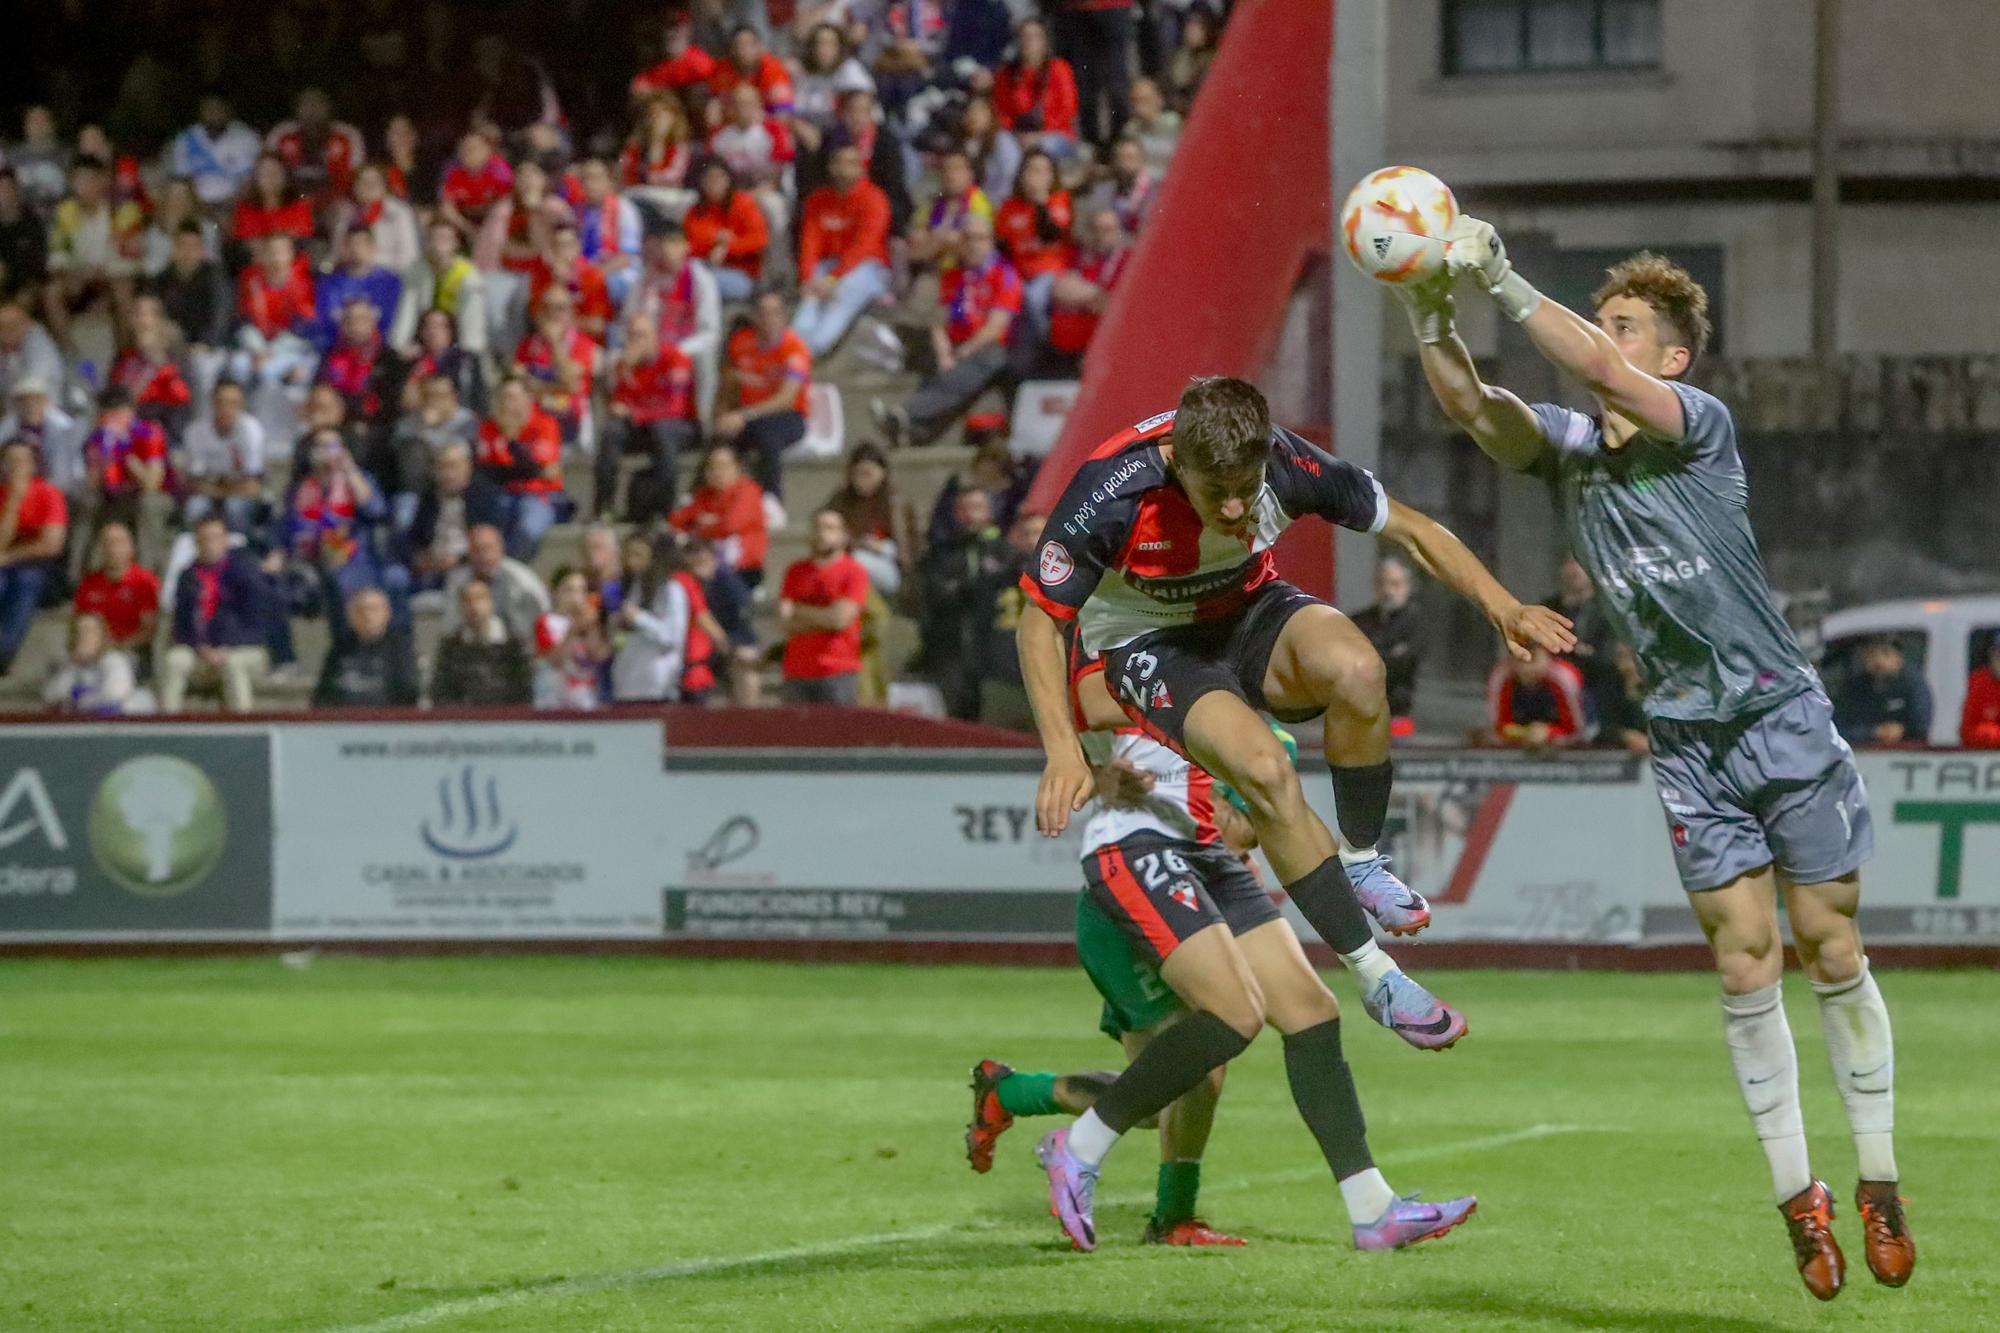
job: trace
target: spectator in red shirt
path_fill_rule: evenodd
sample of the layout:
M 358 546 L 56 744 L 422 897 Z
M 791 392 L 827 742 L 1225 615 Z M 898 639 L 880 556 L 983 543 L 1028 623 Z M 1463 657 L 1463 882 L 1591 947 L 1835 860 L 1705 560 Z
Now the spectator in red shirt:
M 478 239 L 482 225 L 493 208 L 510 195 L 514 181 L 513 169 L 484 133 L 474 131 L 462 136 L 454 160 L 445 173 L 441 183 L 438 216 L 452 225 L 459 232 L 468 248 Z
M 695 373 L 692 361 L 674 345 L 661 343 L 656 324 L 640 315 L 626 322 L 624 344 L 613 366 L 614 383 L 604 439 L 596 453 L 594 498 L 599 519 L 621 514 L 639 523 L 672 511 L 678 456 L 701 438 L 695 400 Z M 616 493 L 623 458 L 636 454 L 651 457 L 651 469 L 628 503 L 620 504 Z
M 996 247 L 993 224 L 975 215 L 965 223 L 963 262 L 943 274 L 940 292 L 941 309 L 931 331 L 938 372 L 920 385 L 902 408 L 875 404 L 879 424 L 894 444 L 929 444 L 950 427 L 984 392 L 1006 374 L 1009 364 L 1008 342 L 1022 306 L 1021 280 Z
M 782 499 L 782 454 L 804 438 L 811 380 L 812 356 L 800 334 L 787 326 L 787 313 L 782 295 L 768 290 L 757 297 L 754 324 L 738 329 L 728 341 L 727 358 L 739 405 L 715 418 L 716 437 L 732 443 L 739 453 L 755 457 L 760 485 L 772 496 Z
M 864 177 L 860 149 L 850 145 L 835 150 L 830 167 L 830 183 L 813 192 L 805 202 L 801 230 L 799 272 L 802 299 L 793 324 L 816 359 L 830 354 L 862 312 L 888 292 L 890 283 L 887 242 L 890 225 L 890 204 L 882 189 Z
M 64 550 L 68 534 L 68 506 L 60 490 L 38 476 L 36 454 L 30 443 L 17 439 L 0 447 L 0 674 L 6 674 L 24 642 L 47 579 Z
M 1001 125 L 1021 138 L 1025 147 L 1038 147 L 1054 155 L 1067 156 L 1076 152 L 1078 93 L 1074 73 L 1068 61 L 1051 54 L 1047 27 L 1041 20 L 1031 18 L 1018 25 L 1016 41 L 1016 58 L 995 70 L 992 97 Z
M 265 237 L 275 233 L 284 233 L 300 243 L 310 240 L 315 227 L 310 203 L 296 192 L 284 162 L 276 153 L 267 151 L 258 157 L 243 197 L 235 204 L 231 224 L 231 238 L 246 255 Z
M 544 296 L 552 289 L 567 290 L 574 304 L 577 326 L 594 340 L 603 341 L 614 311 L 608 285 L 600 269 L 583 256 L 580 236 L 573 222 L 560 221 L 550 231 L 547 249 L 529 272 L 529 309 L 539 309 Z
M 336 339 L 317 369 L 314 382 L 331 386 L 342 396 L 347 420 L 360 423 L 371 441 L 382 436 L 388 424 L 387 416 L 396 401 L 389 392 L 393 376 L 392 363 L 380 331 L 380 314 L 365 296 L 354 295 L 342 306 L 338 314 Z M 375 450 L 365 450 L 372 457 Z
M 567 202 L 551 188 L 548 172 L 533 158 L 525 158 L 514 171 L 511 194 L 497 202 L 487 214 L 473 253 L 475 265 L 487 275 L 499 270 L 531 276 L 547 256 L 554 227 L 564 222 L 574 223 L 574 213 Z
M 268 423 L 284 419 L 285 415 L 272 397 L 292 394 L 311 379 L 318 357 L 310 338 L 316 321 L 315 290 L 310 272 L 296 253 L 292 236 L 279 232 L 267 235 L 260 244 L 258 262 L 243 271 L 238 280 L 238 351 L 232 359 L 231 377 L 243 384 L 259 386 L 252 412 Z
M 679 91 L 704 88 L 715 72 L 716 63 L 710 55 L 692 42 L 692 23 L 684 16 L 677 16 L 666 25 L 666 56 L 658 63 L 633 78 L 630 85 L 630 96 L 636 100 L 660 91 Z
M 754 88 L 742 84 L 728 96 L 726 119 L 707 137 L 710 154 L 724 161 L 765 212 L 768 227 L 774 235 L 786 235 L 793 213 L 783 185 L 784 170 L 796 157 L 796 146 L 785 122 L 767 113 Z
M 634 128 L 619 156 L 618 171 L 628 197 L 668 218 L 684 212 L 693 197 L 687 179 L 692 161 L 691 132 L 679 98 L 669 91 L 650 95 L 639 108 Z
M 1075 250 L 1070 240 L 1073 218 L 1070 195 L 1059 187 L 1055 161 L 1043 150 L 1033 150 L 1024 157 L 1011 195 L 1002 203 L 993 221 L 1000 248 L 1014 267 L 1023 284 L 1023 313 L 1028 335 L 1038 342 L 1046 337 L 1051 291 L 1057 275 L 1069 264 Z
M 131 529 L 119 522 L 106 522 L 99 531 L 96 544 L 98 555 L 96 566 L 80 581 L 74 599 L 74 612 L 99 616 L 104 621 L 113 646 L 128 652 L 142 662 L 150 655 L 150 647 L 158 619 L 160 581 L 154 573 L 135 561 L 136 549 Z
M 1494 739 L 1501 745 L 1532 750 L 1569 746 L 1589 738 L 1582 674 L 1566 661 L 1553 658 L 1537 647 L 1526 662 L 1510 657 L 1495 665 L 1488 682 L 1489 715 Z
M 698 199 L 683 218 L 683 228 L 692 251 L 704 259 L 716 280 L 719 296 L 726 301 L 748 300 L 760 279 L 770 238 L 768 225 L 760 207 L 748 192 L 738 189 L 728 164 L 719 159 L 709 159 L 700 170 Z
M 814 515 L 811 556 L 789 566 L 781 585 L 778 619 L 786 638 L 782 666 L 787 703 L 856 705 L 861 665 L 861 616 L 870 591 L 867 574 L 848 552 L 849 539 L 845 523 L 838 511 L 823 508 Z
M 1995 633 L 1988 641 L 1984 665 L 1973 671 L 1969 677 L 1960 730 L 1960 743 L 1967 748 L 2000 749 L 2000 633 Z
M 720 298 L 715 277 L 705 265 L 693 261 L 691 247 L 682 227 L 670 224 L 644 241 L 645 266 L 643 283 L 626 309 L 655 323 L 661 342 L 677 346 L 696 366 L 696 411 L 706 414 L 714 404 L 723 342 Z
M 1052 288 L 1047 345 L 1071 378 L 1080 373 L 1081 359 L 1109 303 L 1114 289 L 1130 259 L 1131 247 L 1115 212 L 1102 208 L 1089 219 L 1089 243 L 1076 253 L 1069 267 L 1058 275 Z
M 85 478 L 71 542 L 71 571 L 79 574 L 91 540 L 102 523 L 115 519 L 135 528 L 141 561 L 152 568 L 162 564 L 166 553 L 167 523 L 174 504 L 167 489 L 168 443 L 159 426 L 136 415 L 131 391 L 114 384 L 100 394 L 98 422 L 84 444 Z
M 167 436 L 170 448 L 177 445 L 191 415 L 192 393 L 181 368 L 178 332 L 166 318 L 162 304 L 156 296 L 142 295 L 134 299 L 128 342 L 112 365 L 109 380 L 131 391 L 138 414 L 162 427 Z
M 790 76 L 782 61 L 766 49 L 756 28 L 744 23 L 736 28 L 731 38 L 729 59 L 716 64 L 708 79 L 709 89 L 718 98 L 726 98 L 739 86 L 749 85 L 757 91 L 766 110 L 776 116 L 792 112 L 794 96 Z
M 718 557 L 737 571 L 745 584 L 753 588 L 762 582 L 768 545 L 768 533 L 762 488 L 743 472 L 736 452 L 726 444 L 713 446 L 704 457 L 701 480 L 686 502 L 668 518 L 672 527 L 718 547 Z
M 282 158 L 300 189 L 324 208 L 350 196 L 354 172 L 366 158 L 362 137 L 353 126 L 333 120 L 333 105 L 322 89 L 308 88 L 300 91 L 295 104 L 295 119 L 280 124 L 267 135 L 267 146 Z
M 518 374 L 503 381 L 495 398 L 494 414 L 479 427 L 478 458 L 481 473 L 502 486 L 510 497 L 506 541 L 508 555 L 523 562 L 531 562 L 545 533 L 558 521 L 557 502 L 563 498 L 562 445 L 558 424 L 536 405 L 533 386 Z
M 601 348 L 576 325 L 576 301 L 565 287 L 549 286 L 537 304 L 535 328 L 516 346 L 513 369 L 535 387 L 540 408 L 557 423 L 563 444 L 590 448 L 590 403 Z

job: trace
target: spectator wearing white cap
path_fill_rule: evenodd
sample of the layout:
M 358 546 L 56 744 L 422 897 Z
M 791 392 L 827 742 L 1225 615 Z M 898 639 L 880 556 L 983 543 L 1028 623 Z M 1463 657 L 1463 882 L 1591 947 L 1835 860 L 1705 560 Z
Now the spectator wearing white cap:
M 55 404 L 50 383 L 32 375 L 17 380 L 12 387 L 7 416 L 0 418 L 0 447 L 18 438 L 31 445 L 39 456 L 43 478 L 72 496 L 80 489 L 84 474 L 82 444 L 88 428 Z

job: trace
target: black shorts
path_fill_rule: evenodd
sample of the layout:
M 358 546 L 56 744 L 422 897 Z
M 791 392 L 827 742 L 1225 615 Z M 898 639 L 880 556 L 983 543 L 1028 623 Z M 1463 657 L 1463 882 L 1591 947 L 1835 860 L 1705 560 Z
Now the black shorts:
M 1326 603 L 1287 582 L 1274 581 L 1258 591 L 1240 615 L 1156 631 L 1104 653 L 1109 686 L 1120 705 L 1148 734 L 1187 758 L 1183 734 L 1186 716 L 1196 700 L 1213 691 L 1225 691 L 1288 724 L 1317 718 L 1324 708 L 1282 711 L 1270 708 L 1261 688 L 1278 638 L 1290 617 L 1306 607 Z
M 1184 941 L 1206 927 L 1221 923 L 1238 937 L 1282 915 L 1247 864 L 1220 844 L 1200 845 L 1159 834 L 1141 832 L 1101 848 L 1083 859 L 1087 893 L 1094 905 L 1123 930 L 1143 954 L 1161 963 Z

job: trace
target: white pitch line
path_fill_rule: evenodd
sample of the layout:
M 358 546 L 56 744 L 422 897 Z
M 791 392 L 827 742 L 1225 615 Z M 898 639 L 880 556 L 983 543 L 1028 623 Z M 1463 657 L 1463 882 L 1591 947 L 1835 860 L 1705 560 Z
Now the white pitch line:
M 395 1333 L 546 1298 L 560 1298 L 795 1260 L 828 1258 L 950 1235 L 994 1229 L 1011 1223 L 988 1218 L 871 1234 L 737 1255 L 724 1255 L 576 1278 L 567 1278 L 442 1302 L 375 1321 L 336 1326 L 325 1333 Z M 1377 1156 L 1378 1164 L 1390 1166 L 1491 1149 L 1559 1135 L 1610 1131 L 1583 1125 L 1539 1124 L 1522 1129 L 1451 1142 L 1390 1151 Z M 1319 1167 L 1258 1174 L 1209 1184 L 1204 1192 L 1230 1192 L 1322 1177 L 1326 1169 Z M 1100 1202 L 1127 1207 L 1150 1201 L 1153 1196 L 1149 1193 L 1108 1197 Z

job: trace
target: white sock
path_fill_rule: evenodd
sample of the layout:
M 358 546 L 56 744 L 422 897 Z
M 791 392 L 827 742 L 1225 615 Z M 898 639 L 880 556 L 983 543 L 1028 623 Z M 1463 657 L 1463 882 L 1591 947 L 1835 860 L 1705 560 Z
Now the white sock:
M 1395 1194 L 1378 1168 L 1371 1167 L 1337 1182 L 1347 1211 L 1353 1224 L 1359 1226 L 1369 1225 L 1381 1219 L 1395 1201 Z
M 1722 995 L 1726 1038 L 1736 1079 L 1768 1161 L 1776 1201 L 1781 1203 L 1809 1187 L 1812 1183 L 1798 1095 L 1796 1055 L 1778 983 L 1744 995 Z
M 1887 1009 L 1865 957 L 1858 978 L 1832 984 L 1813 982 L 1835 1082 L 1847 1112 L 1859 1160 L 1859 1176 L 1865 1180 L 1894 1181 L 1898 1179 L 1893 1146 L 1894 1094 L 1893 1038 Z
M 1338 851 L 1338 856 L 1344 867 L 1375 859 L 1379 853 L 1374 846 L 1364 848 L 1350 848 L 1343 844 Z
M 1067 1141 L 1069 1151 L 1080 1161 L 1092 1167 L 1099 1165 L 1120 1136 L 1099 1118 L 1093 1108 L 1086 1111 L 1072 1123 Z
M 1375 940 L 1371 939 L 1358 949 L 1339 955 L 1343 963 L 1367 986 L 1373 987 L 1386 974 L 1400 970 L 1397 964 Z

